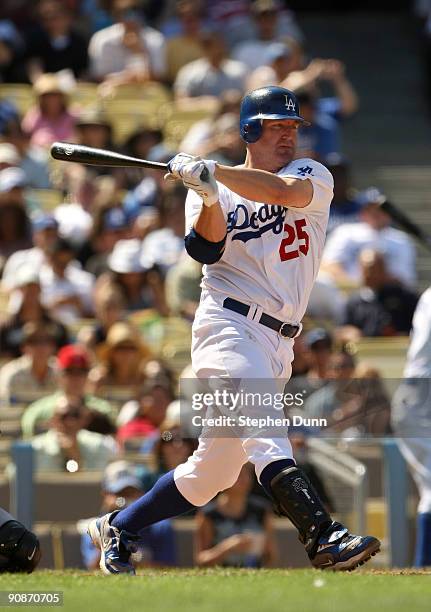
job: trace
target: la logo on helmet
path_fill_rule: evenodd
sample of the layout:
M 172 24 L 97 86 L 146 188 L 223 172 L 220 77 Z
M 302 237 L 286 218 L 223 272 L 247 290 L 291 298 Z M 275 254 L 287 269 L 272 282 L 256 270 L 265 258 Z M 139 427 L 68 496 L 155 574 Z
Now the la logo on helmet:
M 293 100 L 287 95 L 285 95 L 286 102 L 285 103 L 287 110 L 291 110 L 295 111 L 295 104 Z

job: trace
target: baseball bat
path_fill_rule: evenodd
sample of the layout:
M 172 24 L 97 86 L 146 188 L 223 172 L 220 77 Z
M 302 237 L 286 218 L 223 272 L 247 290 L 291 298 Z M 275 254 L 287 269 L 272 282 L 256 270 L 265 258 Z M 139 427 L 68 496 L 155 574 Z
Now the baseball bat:
M 139 167 L 166 170 L 169 168 L 166 163 L 145 160 L 117 153 L 113 151 L 85 146 L 71 143 L 55 142 L 51 147 L 50 153 L 53 158 L 59 160 L 98 166 L 127 167 Z
M 399 227 L 407 233 L 415 238 L 426 248 L 431 252 L 431 237 L 424 232 L 417 224 L 412 221 L 408 215 L 398 207 L 386 199 L 385 201 L 380 204 L 381 209 L 385 211 Z
M 51 155 L 54 159 L 71 162 L 75 162 L 87 165 L 119 167 L 138 167 L 165 170 L 169 170 L 167 163 L 157 162 L 133 157 L 117 153 L 113 151 L 85 146 L 71 143 L 56 142 L 52 144 L 50 151 Z M 200 179 L 205 182 L 208 182 L 209 176 L 209 171 L 205 166 L 200 175 Z

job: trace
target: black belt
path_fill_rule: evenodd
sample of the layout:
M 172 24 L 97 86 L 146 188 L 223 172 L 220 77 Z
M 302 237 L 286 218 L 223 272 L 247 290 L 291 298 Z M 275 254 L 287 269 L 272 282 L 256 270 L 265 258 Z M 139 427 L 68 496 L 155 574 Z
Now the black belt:
M 288 338 L 292 338 L 296 336 L 301 326 L 283 322 L 263 312 L 258 322 L 263 325 L 268 327 L 279 333 L 283 337 Z M 229 297 L 226 297 L 223 302 L 223 307 L 229 309 L 242 315 L 247 316 L 250 310 L 250 306 L 234 299 Z

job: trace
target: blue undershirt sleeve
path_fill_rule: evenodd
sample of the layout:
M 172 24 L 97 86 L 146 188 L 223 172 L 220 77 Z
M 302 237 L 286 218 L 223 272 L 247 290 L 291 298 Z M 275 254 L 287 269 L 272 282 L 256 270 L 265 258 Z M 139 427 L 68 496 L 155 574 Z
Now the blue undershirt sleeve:
M 225 248 L 226 238 L 218 242 L 212 242 L 207 240 L 197 233 L 193 227 L 185 237 L 185 246 L 186 250 L 191 257 L 197 261 L 204 264 L 212 264 L 217 262 L 221 257 Z

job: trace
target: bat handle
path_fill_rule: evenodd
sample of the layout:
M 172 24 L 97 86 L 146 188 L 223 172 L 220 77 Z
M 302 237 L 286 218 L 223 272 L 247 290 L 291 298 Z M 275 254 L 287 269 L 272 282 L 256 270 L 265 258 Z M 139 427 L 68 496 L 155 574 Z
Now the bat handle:
M 207 167 L 205 167 L 202 171 L 200 175 L 200 180 L 204 182 L 209 182 L 209 171 Z

